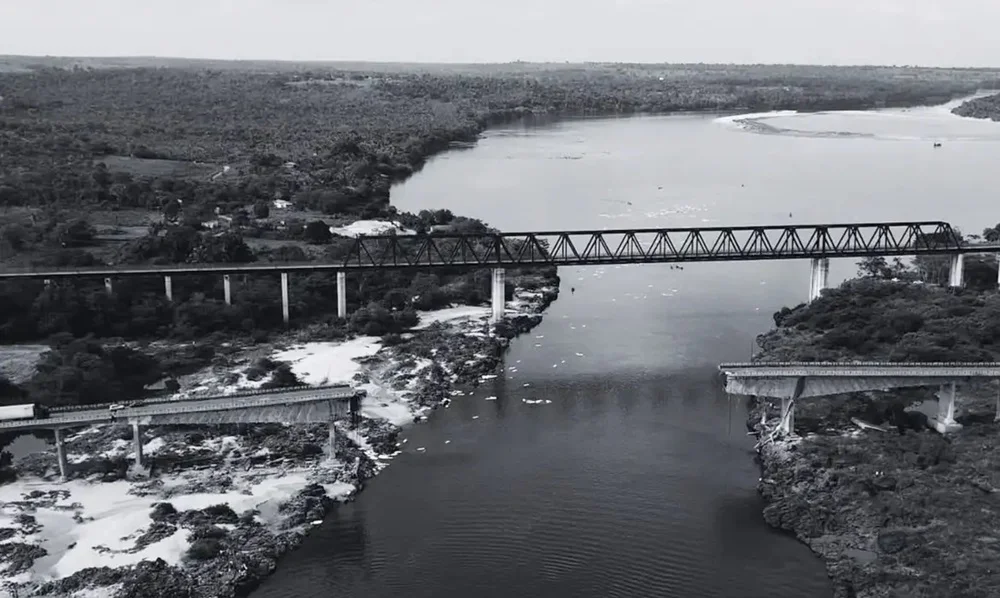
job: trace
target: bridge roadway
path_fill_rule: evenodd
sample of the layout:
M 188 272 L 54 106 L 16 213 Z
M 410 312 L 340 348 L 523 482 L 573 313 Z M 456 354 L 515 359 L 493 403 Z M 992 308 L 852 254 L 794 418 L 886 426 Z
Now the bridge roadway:
M 114 278 L 156 275 L 168 277 L 172 275 L 331 271 L 341 272 L 393 268 L 560 266 L 791 259 L 814 259 L 1000 252 L 1000 244 L 965 245 L 947 222 L 938 221 L 685 228 L 665 228 L 465 234 L 448 233 L 357 236 L 341 261 L 313 262 L 180 264 L 163 266 L 125 265 L 85 268 L 0 269 L 0 279 Z
M 798 399 L 866 391 L 885 391 L 897 388 L 927 386 L 950 386 L 949 391 L 940 393 L 937 426 L 942 432 L 960 428 L 954 419 L 956 386 L 975 378 L 988 379 L 1000 379 L 1000 363 L 991 362 L 753 362 L 749 363 L 723 363 L 718 368 L 726 376 L 726 391 L 732 394 L 777 398 L 782 400 L 782 428 L 787 432 L 791 432 L 794 420 L 794 401 Z
M 49 418 L 0 422 L 0 431 L 25 431 L 43 429 L 62 429 L 97 424 L 135 422 L 146 425 L 245 423 L 252 422 L 309 423 L 324 423 L 348 413 L 350 399 L 361 396 L 362 392 L 347 385 L 320 387 L 299 387 L 292 389 L 277 389 L 217 396 L 171 400 L 147 401 L 112 412 L 108 407 L 114 403 L 68 408 L 54 408 Z

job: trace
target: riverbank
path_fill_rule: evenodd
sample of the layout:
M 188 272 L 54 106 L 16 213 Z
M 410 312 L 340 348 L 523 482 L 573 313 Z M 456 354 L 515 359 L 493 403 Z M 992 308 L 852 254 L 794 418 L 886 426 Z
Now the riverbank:
M 930 430 L 907 430 L 902 436 L 893 425 L 886 431 L 859 428 L 851 418 L 879 424 L 883 410 L 898 401 L 910 410 L 932 414 L 937 406 L 933 389 L 913 389 L 879 393 L 858 393 L 799 401 L 796 406 L 796 436 L 763 445 L 759 457 L 762 477 L 757 488 L 766 502 L 764 518 L 772 526 L 792 534 L 825 560 L 837 598 L 914 596 L 985 597 L 1000 594 L 1000 571 L 995 564 L 1000 551 L 1000 535 L 993 532 L 1000 488 L 999 424 L 995 422 L 996 387 L 986 384 L 961 387 L 956 417 L 964 429 L 945 437 Z M 776 329 L 761 338 L 761 361 L 878 359 L 960 361 L 993 359 L 995 343 L 983 335 L 981 322 L 1000 308 L 997 293 L 953 292 L 934 286 L 872 281 L 852 281 L 810 305 L 781 313 Z M 761 433 L 760 419 L 766 413 L 770 430 L 780 417 L 777 405 L 763 400 L 752 405 L 747 426 Z M 836 340 L 839 325 L 853 327 L 861 339 L 874 341 L 862 352 L 850 341 Z M 906 351 L 919 341 L 926 352 L 945 344 L 944 354 L 925 357 Z M 901 322 L 910 319 L 899 340 L 886 321 Z M 880 337 L 862 330 L 867 327 L 888 331 Z M 975 346 L 982 352 L 977 359 L 966 357 Z
M 987 119 L 995 121 L 1000 121 L 1000 94 L 995 94 L 971 99 L 954 108 L 952 113 L 962 117 L 982 119 Z
M 557 296 L 559 282 L 536 276 L 513 278 L 516 288 L 503 324 L 493 329 L 487 323 L 490 308 L 464 306 L 420 314 L 422 322 L 389 346 L 378 337 L 360 337 L 340 342 L 323 342 L 302 331 L 269 349 L 272 360 L 286 363 L 299 379 L 311 384 L 349 381 L 367 391 L 358 428 L 340 422 L 335 460 L 325 453 L 327 426 L 265 425 L 151 428 L 144 432 L 144 453 L 151 456 L 154 470 L 150 478 L 126 477 L 132 445 L 131 429 L 104 426 L 84 429 L 66 439 L 72 474 L 69 483 L 58 483 L 54 453 L 30 455 L 16 463 L 22 479 L 0 487 L 0 558 L 7 566 L 0 576 L 0 589 L 38 596 L 192 597 L 243 596 L 252 591 L 339 501 L 349 500 L 401 450 L 396 438 L 401 426 L 419 420 L 468 386 L 500 373 L 503 350 L 510 338 L 539 324 L 542 312 Z M 199 372 L 196 393 L 224 392 L 256 384 L 245 375 L 263 350 L 258 346 L 246 352 L 241 366 L 215 366 Z

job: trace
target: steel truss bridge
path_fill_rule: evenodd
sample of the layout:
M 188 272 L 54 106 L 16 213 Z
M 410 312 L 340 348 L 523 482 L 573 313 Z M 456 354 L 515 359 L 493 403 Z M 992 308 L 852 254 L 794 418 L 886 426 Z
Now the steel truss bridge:
M 17 269 L 0 270 L 0 279 L 41 279 L 192 274 L 315 271 L 358 271 L 393 268 L 463 268 L 560 266 L 837 258 L 1000 252 L 1000 245 L 967 245 L 946 221 L 877 223 L 598 230 L 508 233 L 490 232 L 469 234 L 449 233 L 362 236 L 354 239 L 343 259 L 313 262 L 183 264 L 166 266 L 126 265 L 85 268 Z

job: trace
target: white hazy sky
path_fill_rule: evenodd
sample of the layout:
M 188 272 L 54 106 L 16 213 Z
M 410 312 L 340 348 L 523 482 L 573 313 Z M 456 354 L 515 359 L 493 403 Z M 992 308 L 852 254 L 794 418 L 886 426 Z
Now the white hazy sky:
M 501 0 L 167 0 L 0 0 L 0 54 L 95 56 L 151 55 L 196 58 L 453 62 L 564 61 L 703 62 L 862 64 L 917 64 L 931 66 L 1000 66 L 1000 0 Z

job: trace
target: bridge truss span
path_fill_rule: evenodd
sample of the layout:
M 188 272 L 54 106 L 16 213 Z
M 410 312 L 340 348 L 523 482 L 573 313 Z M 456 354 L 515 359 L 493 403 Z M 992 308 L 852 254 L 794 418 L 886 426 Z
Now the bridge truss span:
M 343 265 L 347 268 L 480 266 L 637 264 L 652 263 L 884 256 L 955 253 L 963 250 L 961 239 L 947 222 L 933 222 L 681 228 L 464 234 L 394 235 L 358 237 Z

